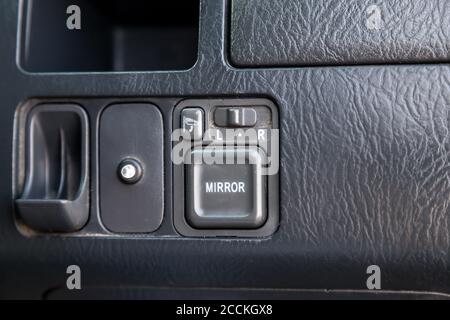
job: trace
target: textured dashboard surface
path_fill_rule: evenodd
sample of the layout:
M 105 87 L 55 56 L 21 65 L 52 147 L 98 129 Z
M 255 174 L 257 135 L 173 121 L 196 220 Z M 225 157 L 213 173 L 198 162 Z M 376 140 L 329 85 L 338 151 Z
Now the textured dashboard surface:
M 230 54 L 232 62 L 239 66 L 317 65 L 425 62 L 439 62 L 448 61 L 450 57 L 450 2 L 446 0 L 386 0 L 382 1 L 360 0 L 232 0 L 231 27 L 231 43 Z
M 450 68 L 446 65 L 373 66 L 238 70 L 226 64 L 225 2 L 218 0 L 202 1 L 199 61 L 190 71 L 173 72 L 50 74 L 30 74 L 22 72 L 15 63 L 18 1 L 0 0 L 0 77 L 0 271 L 0 297 L 41 297 L 47 289 L 65 286 L 67 265 L 76 264 L 82 268 L 83 287 L 123 286 L 175 287 L 346 289 L 366 289 L 366 267 L 375 263 L 382 269 L 382 289 L 387 290 L 406 290 L 450 293 L 450 131 Z M 160 237 L 156 239 L 92 237 L 58 237 L 46 236 L 30 238 L 21 235 L 14 224 L 12 194 L 13 119 L 17 106 L 30 97 L 122 97 L 165 96 L 189 97 L 202 96 L 262 96 L 271 98 L 279 107 L 281 136 L 280 209 L 280 228 L 272 237 L 263 240 L 191 239 L 176 237 Z M 166 206 L 165 219 L 172 215 L 171 208 Z

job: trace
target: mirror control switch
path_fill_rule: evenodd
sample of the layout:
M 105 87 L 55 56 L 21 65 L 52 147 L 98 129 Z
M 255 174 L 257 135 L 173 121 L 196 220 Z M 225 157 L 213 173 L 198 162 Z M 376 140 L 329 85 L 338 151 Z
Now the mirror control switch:
M 267 217 L 266 208 L 266 177 L 262 175 L 263 153 L 256 147 L 238 148 L 208 147 L 203 149 L 194 149 L 188 156 L 191 161 L 186 167 L 186 189 L 187 193 L 186 204 L 186 219 L 191 226 L 198 229 L 255 229 L 261 227 L 265 222 Z M 211 155 L 215 159 L 224 159 L 223 163 L 210 164 L 207 160 Z M 226 159 L 233 159 L 232 164 L 227 164 Z

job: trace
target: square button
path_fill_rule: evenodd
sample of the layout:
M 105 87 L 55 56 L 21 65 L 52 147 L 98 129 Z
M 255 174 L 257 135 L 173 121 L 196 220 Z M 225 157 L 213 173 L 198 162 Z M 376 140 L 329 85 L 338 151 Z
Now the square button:
M 226 148 L 222 147 L 209 147 L 200 149 L 195 149 L 188 154 L 188 159 L 185 166 L 186 180 L 186 220 L 193 228 L 200 229 L 255 229 L 261 227 L 267 219 L 266 196 L 266 176 L 262 175 L 263 152 L 255 147 Z

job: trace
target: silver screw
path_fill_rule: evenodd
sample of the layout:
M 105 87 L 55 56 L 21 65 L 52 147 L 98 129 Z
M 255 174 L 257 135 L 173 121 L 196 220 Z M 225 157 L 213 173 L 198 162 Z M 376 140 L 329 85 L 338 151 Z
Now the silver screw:
M 131 179 L 135 177 L 137 171 L 135 167 L 133 165 L 129 164 L 126 165 L 122 167 L 120 173 L 121 171 L 122 178 L 127 179 Z
M 143 171 L 142 167 L 138 161 L 134 159 L 125 159 L 119 164 L 118 171 L 119 178 L 120 178 L 122 182 L 129 184 L 133 184 L 139 181 L 143 175 Z

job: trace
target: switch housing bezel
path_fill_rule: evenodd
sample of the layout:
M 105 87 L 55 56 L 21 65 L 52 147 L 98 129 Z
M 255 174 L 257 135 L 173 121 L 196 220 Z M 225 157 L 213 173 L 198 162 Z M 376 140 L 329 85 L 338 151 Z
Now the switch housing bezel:
M 261 238 L 268 237 L 275 233 L 279 224 L 279 172 L 273 175 L 267 175 L 267 193 L 266 197 L 267 211 L 267 217 L 266 221 L 260 228 L 252 229 L 238 229 L 234 228 L 214 229 L 197 229 L 191 226 L 187 220 L 186 215 L 186 195 L 185 176 L 186 172 L 183 164 L 173 164 L 173 199 L 176 199 L 173 204 L 173 219 L 175 228 L 178 233 L 187 237 L 226 237 L 249 238 Z M 279 123 L 278 110 L 276 106 L 271 100 L 263 98 L 231 99 L 189 99 L 181 101 L 174 109 L 173 118 L 173 129 L 181 128 L 181 111 L 186 108 L 193 107 L 193 106 L 202 108 L 205 116 L 205 130 L 218 128 L 214 123 L 214 113 L 217 108 L 230 107 L 249 107 L 259 110 L 268 110 L 268 112 L 262 112 L 263 116 L 256 123 L 255 128 L 262 129 L 279 129 Z M 204 142 L 194 141 L 195 147 L 208 146 Z M 277 145 L 277 154 L 279 154 L 279 142 L 277 137 L 277 141 L 271 141 Z M 259 146 L 256 141 L 252 146 Z M 208 145 L 213 146 L 210 140 Z M 173 141 L 173 146 L 177 143 Z M 243 128 L 244 131 L 249 128 Z

